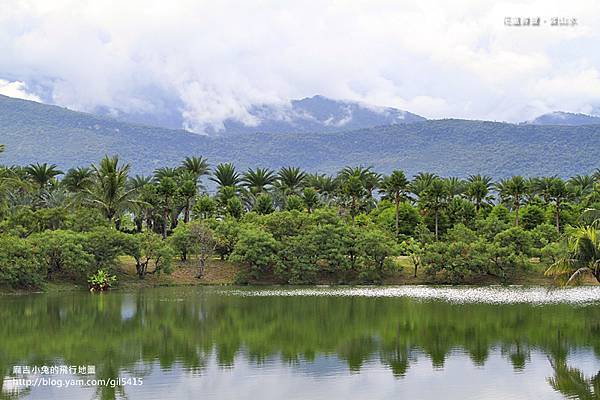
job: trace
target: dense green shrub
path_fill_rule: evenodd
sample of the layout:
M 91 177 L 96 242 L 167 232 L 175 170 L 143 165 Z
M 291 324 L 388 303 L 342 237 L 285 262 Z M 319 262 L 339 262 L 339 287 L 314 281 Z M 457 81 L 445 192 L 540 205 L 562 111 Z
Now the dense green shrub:
M 18 288 L 26 288 L 39 287 L 45 278 L 46 272 L 32 244 L 27 240 L 13 236 L 5 235 L 0 235 L 0 285 Z

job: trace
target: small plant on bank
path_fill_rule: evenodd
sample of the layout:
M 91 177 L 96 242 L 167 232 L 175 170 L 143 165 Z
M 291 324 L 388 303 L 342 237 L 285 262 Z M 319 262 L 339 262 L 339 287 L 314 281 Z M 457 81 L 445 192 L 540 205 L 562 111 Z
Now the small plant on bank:
M 116 275 L 110 275 L 106 270 L 100 269 L 94 274 L 89 277 L 88 280 L 90 291 L 94 292 L 95 291 L 99 291 L 99 292 L 108 290 L 113 286 L 117 279 Z

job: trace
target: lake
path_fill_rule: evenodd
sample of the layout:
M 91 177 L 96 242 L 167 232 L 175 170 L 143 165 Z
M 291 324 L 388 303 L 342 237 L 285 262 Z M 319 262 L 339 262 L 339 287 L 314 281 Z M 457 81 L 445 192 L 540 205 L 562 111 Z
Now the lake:
M 147 289 L 133 292 L 117 291 L 98 295 L 85 292 L 71 292 L 0 297 L 0 362 L 3 396 L 7 398 L 56 399 L 124 398 L 133 399 L 347 399 L 600 399 L 600 287 L 549 290 L 541 288 L 462 288 L 438 287 L 356 288 L 225 288 L 179 287 Z

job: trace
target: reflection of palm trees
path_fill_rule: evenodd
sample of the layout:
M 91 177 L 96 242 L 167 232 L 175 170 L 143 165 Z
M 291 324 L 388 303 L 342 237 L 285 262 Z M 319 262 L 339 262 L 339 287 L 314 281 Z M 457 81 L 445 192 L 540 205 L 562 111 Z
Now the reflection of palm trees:
M 523 345 L 521 342 L 517 341 L 515 343 L 511 343 L 503 346 L 502 349 L 502 354 L 507 355 L 515 371 L 521 371 L 524 369 L 526 362 L 530 360 L 530 349 L 528 345 Z
M 582 400 L 596 400 L 600 399 L 600 370 L 595 376 L 587 377 L 578 369 L 567 365 L 565 359 L 554 360 L 549 357 L 549 361 L 554 371 L 554 376 L 548 378 L 548 382 L 554 390 L 559 392 L 568 398 Z

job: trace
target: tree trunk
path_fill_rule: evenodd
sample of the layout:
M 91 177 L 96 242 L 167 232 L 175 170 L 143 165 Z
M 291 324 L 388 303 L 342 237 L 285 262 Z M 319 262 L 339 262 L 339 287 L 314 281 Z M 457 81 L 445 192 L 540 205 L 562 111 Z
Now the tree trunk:
M 166 239 L 167 235 L 167 225 L 169 218 L 169 216 L 168 209 L 165 208 L 163 212 L 163 218 L 162 231 L 162 235 L 163 239 Z
M 396 196 L 395 203 L 395 223 L 396 235 L 400 234 L 399 233 L 399 206 L 400 200 L 398 196 Z
M 556 228 L 558 233 L 560 233 L 560 203 L 558 199 L 557 198 L 556 205 Z
M 199 273 L 197 277 L 199 279 L 203 277 L 205 270 L 205 259 L 201 254 L 199 258 L 200 263 L 199 268 Z
M 435 236 L 436 242 L 438 239 L 438 229 L 439 221 L 438 223 L 439 215 L 438 217 L 438 212 L 436 209 L 434 217 L 435 221 Z
M 515 219 L 515 226 L 519 227 L 519 215 L 520 205 L 518 201 L 515 205 L 516 216 Z
M 186 202 L 186 204 L 184 216 L 184 222 L 187 224 L 189 222 L 190 218 L 190 208 L 191 204 L 189 197 Z

